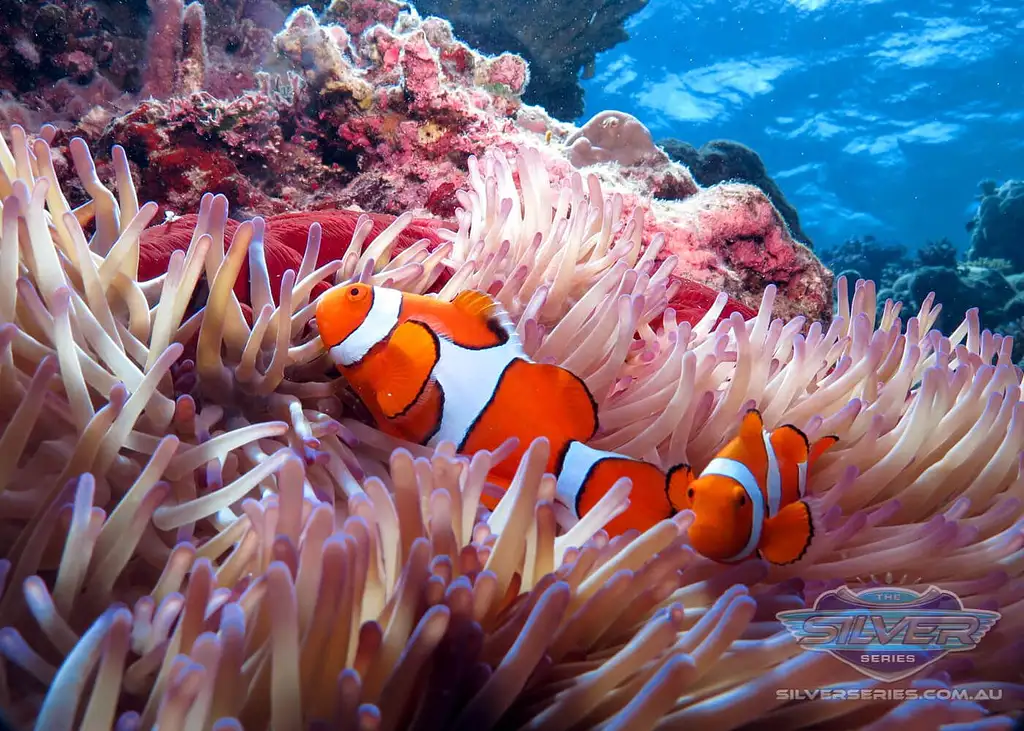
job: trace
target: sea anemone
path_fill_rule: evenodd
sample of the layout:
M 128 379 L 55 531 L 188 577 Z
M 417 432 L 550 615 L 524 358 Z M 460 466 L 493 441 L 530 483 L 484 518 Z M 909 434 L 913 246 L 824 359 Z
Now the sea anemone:
M 829 324 L 773 319 L 771 286 L 755 316 L 727 315 L 724 294 L 699 322 L 682 322 L 668 306 L 677 284 L 656 240 L 643 245 L 639 220 L 621 221 L 621 203 L 590 177 L 553 189 L 539 157 L 526 150 L 512 162 L 495 153 L 476 163 L 449 244 L 389 250 L 407 216 L 371 241 L 360 226 L 345 258 L 317 268 L 320 228 L 312 225 L 301 267 L 285 273 L 277 298 L 269 285 L 260 218 L 244 222 L 226 242 L 227 200 L 204 197 L 189 248 L 171 255 L 166 275 L 138 281 L 139 239 L 157 207 L 138 203 L 123 149 L 113 149 L 116 196 L 99 179 L 84 141 L 70 142 L 73 165 L 91 200 L 72 210 L 60 189 L 48 142 L 15 127 L 0 148 L 0 551 L 0 705 L 16 726 L 43 729 L 239 729 L 735 728 L 757 721 L 774 727 L 1007 727 L 1024 704 L 1020 680 L 1024 618 L 1024 406 L 1010 339 L 980 331 L 976 311 L 948 338 L 930 328 L 939 310 L 930 300 L 903 324 L 899 305 L 888 302 L 877 324 L 873 284 L 838 282 L 839 315 Z M 509 309 L 533 358 L 563 364 L 587 380 L 601 407 L 597 446 L 657 462 L 705 465 L 753 404 L 770 426 L 793 422 L 809 435 L 836 434 L 842 440 L 811 477 L 824 528 L 801 563 L 777 569 L 757 559 L 726 567 L 698 556 L 685 540 L 690 513 L 610 540 L 601 527 L 625 506 L 629 489 L 615 488 L 575 526 L 557 523 L 544 439 L 531 444 L 494 513 L 480 506 L 490 469 L 506 451 L 458 456 L 453 445 L 401 445 L 350 416 L 316 334 L 311 296 L 317 282 L 359 279 L 419 292 L 430 290 L 446 267 L 455 270 L 437 294 L 446 299 L 469 287 L 491 291 Z M 870 698 L 856 702 L 786 701 L 779 689 L 880 686 L 827 654 L 803 651 L 775 618 L 838 583 L 880 581 L 952 589 L 969 607 L 997 609 L 1003 617 L 968 658 L 947 657 L 900 687 L 969 690 L 999 686 L 1003 698 L 987 702 Z M 251 311 L 248 319 L 233 287 L 247 260 Z M 204 303 L 193 296 L 204 277 L 209 291 Z

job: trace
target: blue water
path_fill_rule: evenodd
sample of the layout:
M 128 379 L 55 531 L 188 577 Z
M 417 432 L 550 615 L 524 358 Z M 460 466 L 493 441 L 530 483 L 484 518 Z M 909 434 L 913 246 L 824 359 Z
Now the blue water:
M 970 238 L 965 229 L 980 179 L 1024 178 L 1024 0 L 973 1 L 847 0 L 653 0 L 627 24 L 632 39 L 599 56 L 595 77 L 586 82 L 586 117 L 605 109 L 620 109 L 643 119 L 657 139 L 673 136 L 698 146 L 714 138 L 735 139 L 755 149 L 799 213 L 803 227 L 816 245 L 832 245 L 854 235 L 870 234 L 914 248 L 927 240 L 946 236 L 962 249 Z

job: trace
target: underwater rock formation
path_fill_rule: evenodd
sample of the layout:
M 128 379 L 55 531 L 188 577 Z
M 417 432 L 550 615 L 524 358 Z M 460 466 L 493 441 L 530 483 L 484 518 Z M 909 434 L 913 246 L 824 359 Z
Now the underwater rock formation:
M 978 208 L 968 227 L 971 231 L 971 241 L 968 259 L 1002 259 L 1011 262 L 1015 273 L 1024 273 L 1024 180 L 1008 180 L 998 187 L 991 181 L 982 182 Z
M 483 56 L 455 39 L 446 20 L 421 17 L 393 0 L 366 0 L 360 3 L 335 3 L 321 19 L 308 9 L 296 11 L 273 43 L 288 67 L 279 73 L 258 75 L 259 89 L 225 100 L 203 92 L 140 103 L 99 130 L 91 123 L 53 133 L 56 172 L 78 199 L 86 195 L 70 172 L 65 149 L 70 134 L 80 134 L 100 151 L 120 144 L 143 197 L 165 206 L 161 215 L 193 212 L 206 189 L 226 195 L 234 219 L 304 210 L 358 209 L 394 215 L 412 211 L 451 221 L 464 203 L 457 195 L 468 183 L 469 159 L 495 149 L 513 160 L 525 149 L 537 150 L 547 175 L 556 184 L 581 174 L 581 187 L 597 184 L 619 195 L 624 211 L 642 207 L 644 240 L 668 232 L 668 248 L 680 258 L 679 277 L 725 291 L 747 307 L 756 307 L 762 287 L 772 282 L 779 287 L 779 311 L 826 319 L 831 311 L 831 273 L 790 235 L 762 191 L 729 183 L 702 189 L 684 166 L 669 160 L 650 143 L 642 124 L 615 111 L 599 115 L 581 129 L 552 120 L 543 110 L 521 103 L 528 68 L 517 55 Z M 604 161 L 579 158 L 584 141 L 592 159 L 597 148 L 609 153 Z M 111 161 L 101 152 L 100 171 L 109 175 Z M 679 225 L 687 226 L 686 235 L 675 235 Z M 570 159 L 586 165 L 580 172 Z
M 313 729 L 320 722 L 351 728 L 610 728 L 809 727 L 937 728 L 946 722 L 1007 728 L 1024 703 L 1017 675 L 1024 659 L 1024 539 L 1019 518 L 1024 495 L 1022 371 L 1009 364 L 1010 340 L 981 330 L 973 313 L 950 337 L 933 330 L 937 310 L 930 299 L 906 321 L 893 303 L 876 320 L 874 284 L 838 282 L 838 317 L 827 325 L 772 317 L 777 289 L 767 286 L 754 316 L 722 315 L 724 296 L 696 323 L 680 323 L 670 309 L 675 263 L 637 233 L 639 222 L 599 187 L 584 189 L 579 176 L 544 191 L 534 157 L 505 160 L 492 150 L 460 196 L 459 227 L 445 244 L 449 262 L 416 245 L 394 256 L 388 247 L 411 221 L 408 214 L 318 269 L 322 230 L 311 225 L 299 267 L 285 272 L 276 298 L 269 280 L 265 220 L 244 221 L 227 237 L 228 200 L 204 195 L 187 249 L 171 255 L 165 275 L 139 282 L 140 239 L 158 206 L 140 203 L 124 150 L 113 152 L 112 178 L 101 180 L 84 141 L 71 141 L 68 154 L 90 200 L 72 210 L 58 182 L 51 145 L 16 128 L 0 148 L 0 455 L 0 639 L 0 704 L 13 723 L 54 731 L 87 728 Z M 758 559 L 725 566 L 696 555 L 687 543 L 688 513 L 610 541 L 601 528 L 627 499 L 616 491 L 569 529 L 559 528 L 545 439 L 533 442 L 494 513 L 479 509 L 487 474 L 502 450 L 461 460 L 450 443 L 432 449 L 396 442 L 351 418 L 317 335 L 310 295 L 318 282 L 367 281 L 421 293 L 453 269 L 437 296 L 447 301 L 467 287 L 497 292 L 533 358 L 568 366 L 593 389 L 602 423 L 595 445 L 666 465 L 685 461 L 702 470 L 753 403 L 770 426 L 793 423 L 811 439 L 834 433 L 840 440 L 810 477 L 809 494 L 820 501 L 824 527 L 801 562 L 775 569 Z M 775 618 L 841 583 L 882 584 L 953 586 L 968 607 L 999 610 L 1001 617 L 967 661 L 943 657 L 913 681 L 917 689 L 968 690 L 999 684 L 1002 700 L 917 703 L 873 697 L 870 703 L 786 702 L 779 689 L 878 685 L 826 653 L 804 651 Z M 234 285 L 247 262 L 252 321 L 245 319 Z M 500 220 L 479 190 L 513 190 Z M 210 292 L 193 311 L 196 287 L 204 277 Z
M 922 265 L 896 279 L 889 288 L 880 290 L 880 297 L 889 297 L 905 303 L 912 308 L 922 302 L 932 292 L 943 297 L 943 311 L 937 323 L 941 327 L 948 327 L 962 319 L 968 309 L 977 308 L 982 327 L 1004 331 L 1010 322 L 1024 315 L 1019 303 L 1007 310 L 1017 293 L 1002 272 L 993 269 L 964 262 L 955 266 Z
M 1014 274 L 1012 262 L 995 259 L 962 259 L 955 246 L 947 239 L 928 242 L 911 257 L 903 246 L 885 243 L 867 235 L 864 239 L 852 239 L 835 248 L 823 250 L 820 255 L 836 273 L 851 280 L 863 278 L 877 282 L 880 304 L 889 298 L 911 308 L 919 307 L 932 295 L 944 305 L 936 321 L 938 328 L 949 328 L 961 320 L 969 309 L 975 309 L 982 327 L 1014 335 L 1020 330 L 1024 309 L 1024 298 L 1020 294 L 1021 283 L 1024 278 Z M 1024 362 L 1024 342 L 1015 337 L 1013 356 L 1015 362 Z
M 847 239 L 839 245 L 819 247 L 816 252 L 823 262 L 827 264 L 837 276 L 844 276 L 850 281 L 861 279 L 875 281 L 879 287 L 884 289 L 915 265 L 913 257 L 908 256 L 906 246 L 882 241 L 871 235 Z
M 672 159 L 685 165 L 701 185 L 709 186 L 724 181 L 744 182 L 761 188 L 781 214 L 794 238 L 809 247 L 813 245 L 801 228 L 797 211 L 788 201 L 779 187 L 768 174 L 764 164 L 756 152 L 741 144 L 730 140 L 713 140 L 698 148 L 686 142 L 669 138 L 658 143 Z
M 56 0 L 52 2 L 0 2 L 0 17 L 5 31 L 0 41 L 0 121 L 37 128 L 41 122 L 80 121 L 89 114 L 93 125 L 100 129 L 119 111 L 148 96 L 164 99 L 199 90 L 227 99 L 255 87 L 255 74 L 272 51 L 272 36 L 282 26 L 286 13 L 271 0 L 208 0 L 187 3 L 183 0 Z
M 496 54 L 510 52 L 522 56 L 530 65 L 530 83 L 523 98 L 527 103 L 539 106 L 558 119 L 571 120 L 581 115 L 584 109 L 582 88 L 579 83 L 581 69 L 586 77 L 592 74 L 596 56 L 629 38 L 624 26 L 628 18 L 645 7 L 648 0 L 615 0 L 599 3 L 588 0 L 539 0 L 528 3 L 503 2 L 499 0 L 417 0 L 414 4 L 422 14 L 433 14 L 450 20 L 458 37 L 481 52 Z

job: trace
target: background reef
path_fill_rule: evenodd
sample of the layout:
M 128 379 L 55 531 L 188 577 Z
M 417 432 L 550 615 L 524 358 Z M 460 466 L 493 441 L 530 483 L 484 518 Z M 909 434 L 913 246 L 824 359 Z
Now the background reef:
M 962 251 L 968 246 L 962 226 L 976 183 L 983 178 L 1020 179 L 1024 165 L 1022 137 L 1024 82 L 1024 33 L 1018 0 L 948 0 L 940 4 L 900 0 L 881 2 L 841 0 L 745 0 L 738 2 L 653 0 L 628 23 L 630 39 L 601 55 L 595 77 L 584 82 L 587 115 L 612 107 L 644 119 L 657 138 L 674 137 L 698 144 L 715 139 L 735 139 L 758 151 L 799 212 L 804 229 L 813 240 L 834 244 L 866 233 L 914 247 L 946 236 Z
M 945 307 L 939 323 L 947 327 L 960 318 L 967 309 L 977 307 L 984 328 L 1016 336 L 1014 358 L 1019 363 L 1024 356 L 1024 249 L 1024 182 L 1009 180 L 1000 185 L 988 180 L 981 183 L 976 212 L 966 226 L 971 235 L 969 250 L 961 252 L 947 239 L 930 242 L 914 251 L 903 245 L 885 242 L 870 236 L 850 240 L 820 252 L 823 259 L 836 273 L 855 278 L 868 278 L 878 283 L 880 299 L 889 298 L 917 306 L 933 291 Z
M 8 32 L 0 42 L 0 92 L 5 94 L 9 124 L 24 106 L 49 120 L 58 114 L 72 118 L 100 102 L 143 91 L 164 99 L 172 93 L 202 89 L 217 96 L 230 96 L 253 87 L 253 73 L 272 59 L 272 38 L 291 11 L 304 6 L 327 16 L 380 20 L 378 4 L 361 0 L 310 0 L 205 0 L 199 4 L 180 0 L 57 0 L 52 2 L 0 2 L 0 15 Z M 515 53 L 530 63 L 531 82 L 524 101 L 544 107 L 552 116 L 570 121 L 583 113 L 583 92 L 578 78 L 593 75 L 596 55 L 627 39 L 624 22 L 647 4 L 647 0 L 619 0 L 599 3 L 592 0 L 545 0 L 523 4 L 469 0 L 428 0 L 416 4 L 420 13 L 448 19 L 461 39 L 485 54 Z M 204 79 L 167 63 L 176 55 L 190 56 L 192 69 L 203 61 L 208 73 Z
M 162 202 L 161 216 L 194 212 L 204 191 L 223 193 L 236 220 L 291 211 L 352 208 L 396 215 L 409 210 L 450 221 L 459 205 L 456 193 L 467 180 L 470 158 L 493 148 L 510 152 L 527 143 L 540 147 L 556 180 L 583 170 L 620 192 L 622 207 L 645 209 L 645 234 L 666 233 L 666 250 L 680 257 L 679 272 L 701 284 L 723 289 L 745 305 L 755 306 L 764 285 L 777 284 L 781 311 L 827 317 L 831 309 L 831 274 L 806 246 L 792 210 L 756 163 L 728 184 L 724 175 L 696 180 L 688 168 L 671 160 L 638 119 L 615 111 L 601 113 L 579 127 L 559 121 L 544 108 L 527 104 L 523 94 L 543 88 L 522 56 L 506 52 L 487 56 L 457 38 L 449 21 L 425 16 L 394 0 L 337 1 L 319 10 L 303 7 L 284 17 L 285 8 L 268 3 L 194 2 L 186 6 L 178 0 L 150 0 L 146 42 L 138 43 L 139 28 L 104 18 L 99 5 L 72 3 L 47 9 L 68 29 L 56 46 L 95 59 L 100 47 L 110 50 L 86 77 L 69 78 L 65 62 L 27 67 L 20 60 L 28 48 L 47 50 L 35 30 L 44 9 L 11 11 L 19 24 L 6 41 L 7 74 L 25 74 L 37 83 L 6 105 L 7 118 L 37 128 L 43 118 L 55 122 L 48 134 L 58 152 L 55 162 L 58 177 L 84 198 L 67 165 L 66 144 L 74 135 L 84 138 L 96 152 L 100 171 L 108 170 L 110 144 L 121 144 L 144 198 Z M 609 35 L 591 25 L 564 33 L 591 55 Z M 70 107 L 50 97 L 59 87 L 79 95 Z M 90 85 L 106 89 L 99 97 L 89 91 Z M 119 69 L 140 69 L 138 79 Z

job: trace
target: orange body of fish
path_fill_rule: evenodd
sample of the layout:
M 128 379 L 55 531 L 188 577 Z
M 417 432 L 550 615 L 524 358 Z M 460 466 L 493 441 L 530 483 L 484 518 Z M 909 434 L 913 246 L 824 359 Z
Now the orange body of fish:
M 779 565 L 792 563 L 803 557 L 812 542 L 818 522 L 811 503 L 806 497 L 808 472 L 820 455 L 839 440 L 833 436 L 822 438 L 812 445 L 799 429 L 787 424 L 768 432 L 764 429 L 761 414 L 751 409 L 745 416 L 736 437 L 721 450 L 695 480 L 682 473 L 669 485 L 670 499 L 679 509 L 690 508 L 696 515 L 688 533 L 691 545 L 704 556 L 722 562 L 734 562 L 757 556 Z
M 484 292 L 464 291 L 449 303 L 433 297 L 362 284 L 336 286 L 319 299 L 315 315 L 320 335 L 334 362 L 384 432 L 415 443 L 433 446 L 445 440 L 456 444 L 461 454 L 496 449 L 512 436 L 520 441 L 515 453 L 496 468 L 494 476 L 510 480 L 522 454 L 534 439 L 547 436 L 553 448 L 548 471 L 553 471 L 557 453 L 569 440 L 589 441 L 597 427 L 597 405 L 583 381 L 562 367 L 532 362 L 526 355 L 512 324 L 502 307 Z
M 653 465 L 585 446 L 597 429 L 597 406 L 584 381 L 562 367 L 533 362 L 526 354 L 506 313 L 489 295 L 474 291 L 462 292 L 453 302 L 358 283 L 334 287 L 317 302 L 316 319 L 320 335 L 336 366 L 366 406 L 381 431 L 408 441 L 431 446 L 449 440 L 464 454 L 496 449 L 511 437 L 519 440 L 517 450 L 491 473 L 490 480 L 506 488 L 526 447 L 537 437 L 546 437 L 552 446 L 547 471 L 558 478 L 557 499 L 577 518 L 587 513 L 622 476 L 631 478 L 630 507 L 606 527 L 613 536 L 631 528 L 642 530 L 675 513 L 668 499 L 666 474 Z
M 713 496 L 712 484 L 741 485 L 707 471 L 695 481 L 688 465 L 680 465 L 666 473 L 653 464 L 586 446 L 597 429 L 597 405 L 583 381 L 562 367 L 533 362 L 524 352 L 508 315 L 489 295 L 471 290 L 462 293 L 452 302 L 359 283 L 336 286 L 317 301 L 316 319 L 321 337 L 334 362 L 384 432 L 415 443 L 432 446 L 450 440 L 462 454 L 498 449 L 509 437 L 519 440 L 517 450 L 491 473 L 491 481 L 506 487 L 525 449 L 535 438 L 546 437 L 552 446 L 547 471 L 557 477 L 556 499 L 576 518 L 584 516 L 623 477 L 631 479 L 630 506 L 605 527 L 611 536 L 633 529 L 644 530 L 688 507 L 699 514 L 690 535 L 696 549 L 715 559 L 722 553 L 700 536 L 715 519 L 710 508 L 715 499 L 695 502 L 687 497 L 689 489 Z M 748 428 L 721 452 L 719 459 L 747 458 L 754 474 L 758 474 L 757 450 L 768 444 L 759 427 L 755 438 Z M 783 448 L 785 476 L 797 469 L 797 481 L 806 477 Z M 783 427 L 775 433 L 800 435 L 794 428 Z M 728 531 L 742 533 L 742 524 Z

